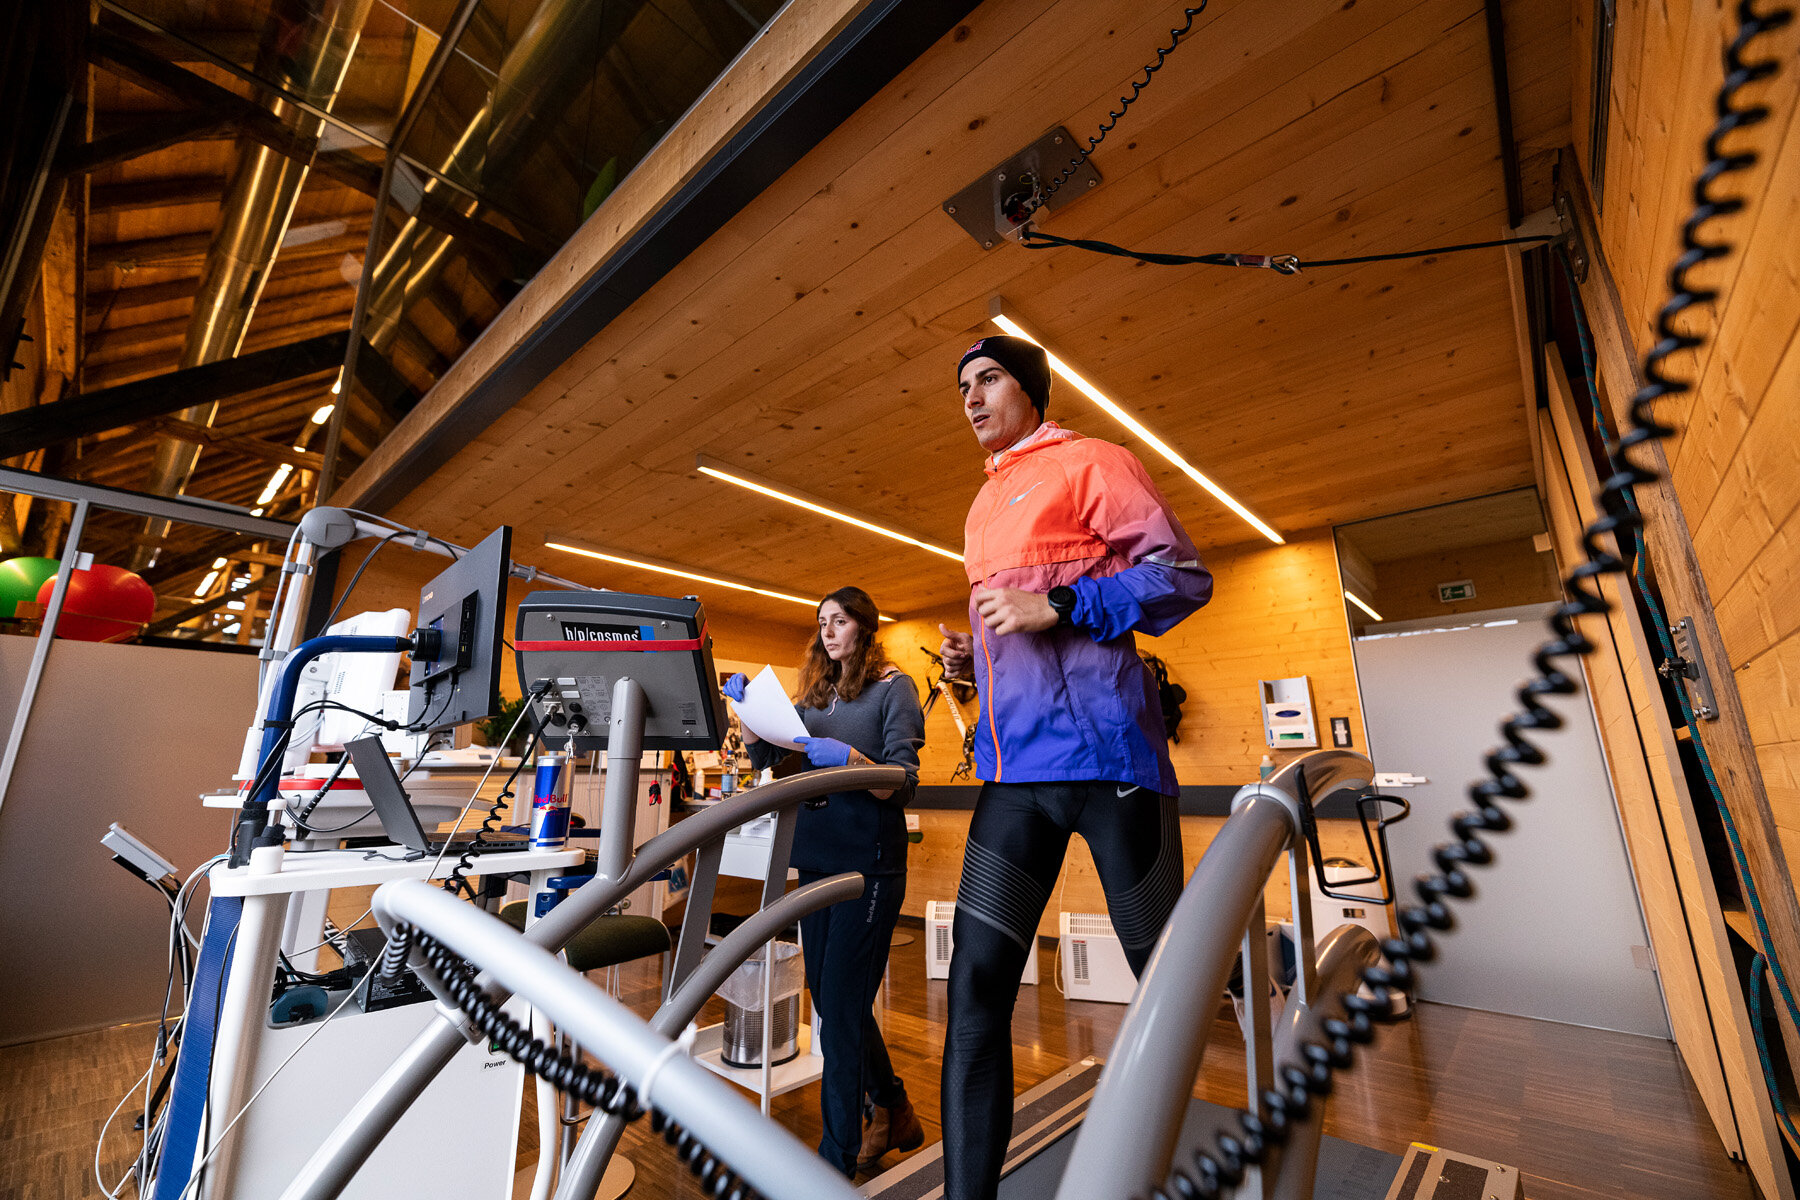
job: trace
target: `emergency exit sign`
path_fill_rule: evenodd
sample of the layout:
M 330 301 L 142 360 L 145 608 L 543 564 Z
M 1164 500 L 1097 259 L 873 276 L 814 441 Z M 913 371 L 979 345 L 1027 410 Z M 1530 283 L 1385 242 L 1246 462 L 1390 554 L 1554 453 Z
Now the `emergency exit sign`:
M 1476 589 L 1471 579 L 1437 584 L 1437 590 L 1441 603 L 1451 603 L 1473 599 L 1476 595 Z

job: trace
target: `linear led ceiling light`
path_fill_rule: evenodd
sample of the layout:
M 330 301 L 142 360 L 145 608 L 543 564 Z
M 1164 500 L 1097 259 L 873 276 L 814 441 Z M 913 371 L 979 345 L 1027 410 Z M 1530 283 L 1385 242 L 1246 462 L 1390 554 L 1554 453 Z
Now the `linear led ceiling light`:
M 991 319 L 1005 332 L 1032 342 L 1045 350 L 1051 368 L 1055 372 L 1265 537 L 1275 544 L 1285 544 L 1285 539 L 1209 478 L 1191 465 L 1176 451 L 1147 429 L 1144 425 L 1069 366 L 1036 337 L 1005 312 L 1002 300 L 996 296 L 991 305 Z
M 1384 620 L 1371 606 L 1353 593 L 1346 589 L 1343 594 L 1347 600 L 1363 611 L 1376 621 Z
M 815 513 L 913 546 L 958 562 L 964 561 L 962 555 L 943 547 L 848 512 L 827 502 L 759 478 L 699 454 L 696 458 L 696 469 L 701 473 Z
M 699 583 L 722 587 L 795 603 L 816 610 L 819 601 L 752 584 L 699 573 L 674 565 L 616 553 L 580 544 L 561 538 L 547 538 L 544 544 L 549 548 L 563 551 L 630 568 L 669 575 Z M 890 617 L 882 616 L 881 621 L 893 621 Z

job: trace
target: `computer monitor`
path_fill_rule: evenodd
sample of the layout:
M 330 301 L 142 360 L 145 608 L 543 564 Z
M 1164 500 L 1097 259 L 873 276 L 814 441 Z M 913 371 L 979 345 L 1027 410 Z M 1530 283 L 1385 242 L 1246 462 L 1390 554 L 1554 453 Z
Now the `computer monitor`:
M 310 660 L 303 669 L 295 712 L 326 700 L 346 707 L 325 706 L 297 718 L 292 742 L 323 750 L 340 750 L 345 742 L 376 729 L 360 712 L 380 717 L 387 694 L 393 691 L 402 655 L 398 650 L 390 653 L 328 653 Z M 413 629 L 412 612 L 401 607 L 383 611 L 360 613 L 332 624 L 325 632 L 332 635 L 406 637 Z
M 609 591 L 582 592 L 560 591 L 529 594 L 519 606 L 515 641 L 521 687 L 538 693 L 533 712 L 546 746 L 578 752 L 608 749 L 613 688 L 622 675 L 635 679 L 644 690 L 646 713 L 641 747 L 647 750 L 716 750 L 728 723 L 713 664 L 704 611 L 696 599 L 638 595 Z
M 417 638 L 410 675 L 409 726 L 419 731 L 437 731 L 489 717 L 500 710 L 499 681 L 507 578 L 510 570 L 510 528 L 503 525 L 425 586 L 420 595 Z

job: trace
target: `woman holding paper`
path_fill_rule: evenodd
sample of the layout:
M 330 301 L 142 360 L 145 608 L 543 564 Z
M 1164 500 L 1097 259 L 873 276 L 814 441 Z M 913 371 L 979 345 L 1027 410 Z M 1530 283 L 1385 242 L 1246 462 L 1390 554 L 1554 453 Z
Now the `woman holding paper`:
M 824 1063 L 821 1090 L 823 1130 L 819 1153 L 848 1176 L 894 1150 L 913 1150 L 923 1143 L 923 1131 L 891 1062 L 873 1011 L 905 890 L 907 837 L 902 806 L 916 781 L 924 721 L 914 682 L 890 662 L 876 638 L 879 611 L 864 591 L 848 586 L 826 596 L 817 609 L 818 632 L 808 646 L 800 674 L 800 697 L 794 707 L 809 735 L 798 739 L 810 767 L 887 763 L 905 766 L 908 783 L 900 791 L 832 793 L 822 807 L 801 809 L 791 859 L 802 884 L 850 870 L 865 875 L 863 896 L 801 918 L 806 979 L 819 1018 Z M 744 727 L 744 741 L 755 770 L 769 768 L 787 752 Z M 743 701 L 747 678 L 739 673 L 723 689 L 734 702 Z

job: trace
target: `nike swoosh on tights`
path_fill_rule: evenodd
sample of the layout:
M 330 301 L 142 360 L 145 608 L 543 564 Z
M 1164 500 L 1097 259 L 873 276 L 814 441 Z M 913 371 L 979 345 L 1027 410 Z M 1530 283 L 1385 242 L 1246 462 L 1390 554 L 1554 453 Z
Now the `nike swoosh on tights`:
M 1139 789 L 1139 785 L 1134 785 L 1127 787 L 1117 788 L 1116 793 L 1117 797 L 1121 798 L 1125 797 Z

